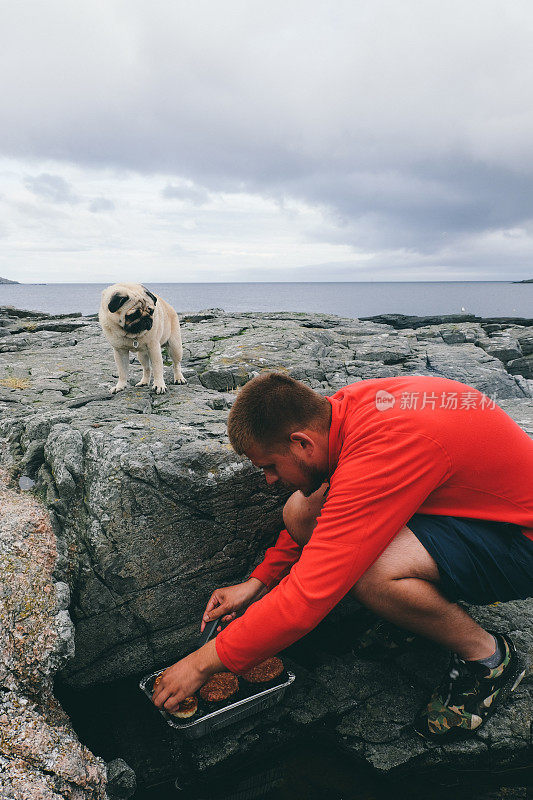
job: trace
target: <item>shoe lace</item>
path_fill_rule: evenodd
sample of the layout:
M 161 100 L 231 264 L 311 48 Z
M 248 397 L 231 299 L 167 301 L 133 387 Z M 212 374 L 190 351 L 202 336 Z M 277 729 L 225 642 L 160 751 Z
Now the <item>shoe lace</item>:
M 470 694 L 474 693 L 478 683 L 476 676 L 468 667 L 465 661 L 456 654 L 453 654 L 450 661 L 448 672 L 440 687 L 440 691 L 441 697 L 445 698 L 444 703 L 445 706 L 456 705 L 458 701 L 464 702 L 464 696 Z

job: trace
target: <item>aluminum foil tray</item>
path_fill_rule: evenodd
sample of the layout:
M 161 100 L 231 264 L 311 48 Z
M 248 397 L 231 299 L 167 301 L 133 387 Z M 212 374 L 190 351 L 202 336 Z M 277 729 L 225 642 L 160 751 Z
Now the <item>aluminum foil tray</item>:
M 199 698 L 199 708 L 195 719 L 183 720 L 174 717 L 166 711 L 158 709 L 170 726 L 190 738 L 198 738 L 257 713 L 262 712 L 280 702 L 289 686 L 293 683 L 296 677 L 294 673 L 285 670 L 268 688 L 253 692 L 252 686 L 238 676 L 239 684 L 239 691 L 229 704 L 215 710 L 206 709 L 206 703 Z M 139 684 L 140 688 L 151 701 L 155 678 L 165 670 L 161 669 L 142 678 Z

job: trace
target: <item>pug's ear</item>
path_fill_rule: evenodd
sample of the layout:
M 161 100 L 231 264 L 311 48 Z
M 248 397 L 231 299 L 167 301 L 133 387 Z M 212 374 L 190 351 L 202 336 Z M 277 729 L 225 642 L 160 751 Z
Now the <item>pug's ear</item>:
M 157 302 L 157 297 L 147 289 L 145 288 L 147 287 L 142 286 L 142 287 L 150 298 L 151 298 L 154 304 L 154 306 Z
M 119 293 L 114 293 L 110 299 L 108 305 L 108 309 L 110 312 L 114 312 L 121 308 L 124 303 L 128 300 L 128 295 L 123 295 Z

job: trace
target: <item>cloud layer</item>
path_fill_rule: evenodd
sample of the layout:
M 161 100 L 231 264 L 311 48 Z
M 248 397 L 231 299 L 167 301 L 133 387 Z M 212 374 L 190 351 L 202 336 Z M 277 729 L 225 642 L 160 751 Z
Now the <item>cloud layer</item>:
M 2 236 L 8 259 L 18 258 L 17 246 L 69 249 L 78 241 L 78 250 L 92 253 L 104 280 L 125 239 L 135 264 L 150 263 L 156 279 L 171 279 L 172 264 L 181 265 L 185 279 L 215 279 L 220 269 L 238 279 L 314 278 L 361 279 L 515 278 L 533 275 L 533 111 L 531 107 L 533 10 L 526 0 L 457 2 L 374 0 L 239 2 L 136 1 L 17 3 L 9 0 L 0 7 L 5 46 L 0 53 L 0 77 L 4 123 L 0 128 L 0 152 L 5 158 L 0 190 L 7 215 Z M 32 234 L 29 219 L 56 219 L 49 236 Z M 31 275 L 49 269 L 43 256 Z

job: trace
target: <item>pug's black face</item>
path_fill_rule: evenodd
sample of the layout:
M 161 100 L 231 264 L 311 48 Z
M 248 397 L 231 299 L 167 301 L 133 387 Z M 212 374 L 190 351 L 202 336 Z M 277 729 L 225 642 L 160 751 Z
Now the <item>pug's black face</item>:
M 149 307 L 142 309 L 138 307 L 133 309 L 126 314 L 124 320 L 124 330 L 128 333 L 133 334 L 137 334 L 143 331 L 147 331 L 151 329 L 153 324 L 153 318 L 154 308 Z
M 153 323 L 153 318 L 158 298 L 141 284 L 137 292 L 135 287 L 128 293 L 124 291 L 117 291 L 113 293 L 109 300 L 107 308 L 110 313 L 115 314 L 118 324 L 126 334 L 135 335 L 151 330 Z M 130 288 L 125 285 L 124 289 Z

